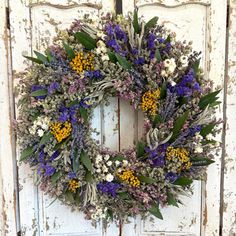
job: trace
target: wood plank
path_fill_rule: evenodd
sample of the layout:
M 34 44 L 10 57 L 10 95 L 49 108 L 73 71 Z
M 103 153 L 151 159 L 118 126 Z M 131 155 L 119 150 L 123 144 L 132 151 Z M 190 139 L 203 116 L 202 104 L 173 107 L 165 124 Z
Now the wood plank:
M 222 185 L 222 193 L 223 197 L 222 202 L 222 229 L 222 235 L 226 235 L 235 236 L 236 234 L 236 187 L 235 189 L 236 183 L 236 160 L 235 156 L 236 148 L 236 116 L 235 118 L 236 110 L 236 97 L 235 99 L 236 89 L 235 85 L 236 79 L 235 77 L 236 73 L 236 33 L 236 2 L 231 0 L 229 3 L 229 22 L 227 35 L 228 37 L 228 48 L 226 49 L 228 53 L 228 57 L 226 59 L 227 66 L 226 73 L 226 79 L 225 84 L 227 100 L 226 101 L 226 111 L 225 115 L 227 118 L 226 123 L 225 152 L 224 181 Z
M 0 14 L 2 19 L 0 23 L 0 49 L 2 57 L 0 69 L 0 105 L 1 109 L 0 124 L 0 234 L 6 236 L 16 235 L 17 231 L 17 209 L 16 184 L 15 186 L 16 179 L 15 156 L 15 146 L 13 132 L 12 122 L 14 118 L 12 110 L 13 104 L 12 83 L 12 79 L 10 69 L 10 65 L 11 61 L 9 51 L 10 53 L 9 35 L 9 31 L 7 27 L 7 14 L 6 9 L 7 5 L 7 1 L 0 1 Z

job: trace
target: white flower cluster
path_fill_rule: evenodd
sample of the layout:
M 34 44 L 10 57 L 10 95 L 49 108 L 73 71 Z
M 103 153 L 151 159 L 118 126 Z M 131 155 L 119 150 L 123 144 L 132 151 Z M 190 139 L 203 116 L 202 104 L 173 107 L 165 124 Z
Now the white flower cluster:
M 33 126 L 29 128 L 29 130 L 30 134 L 35 135 L 37 133 L 39 137 L 42 137 L 45 131 L 47 131 L 49 128 L 50 118 L 48 117 L 41 116 L 39 117 L 33 122 Z
M 196 153 L 202 153 L 203 152 L 203 148 L 201 142 L 203 138 L 198 131 L 195 135 L 196 145 L 194 151 Z
M 106 207 L 103 212 L 103 210 L 100 206 L 96 205 L 95 208 L 94 212 L 91 214 L 91 219 L 94 220 L 101 220 L 99 219 L 104 218 L 106 217 L 105 210 L 106 212 Z
M 102 61 L 107 61 L 109 60 L 109 56 L 107 54 L 107 49 L 105 43 L 101 40 L 100 39 L 97 43 L 97 47 L 95 51 L 96 51 L 96 54 L 101 56 Z
M 164 62 L 164 67 L 165 69 L 161 71 L 161 75 L 164 77 L 169 77 L 167 76 L 173 75 L 174 72 L 176 68 L 176 63 L 174 58 L 169 58 L 171 59 L 166 59 Z
M 184 68 L 188 66 L 188 57 L 184 55 L 183 54 L 180 58 L 181 67 Z
M 113 163 L 110 159 L 109 161 L 110 157 L 109 155 L 105 155 L 103 156 L 99 154 L 96 156 L 95 163 L 95 172 L 100 176 L 98 177 L 102 180 L 105 180 L 109 182 L 113 181 L 114 177 L 109 171 L 109 167 L 112 166 Z

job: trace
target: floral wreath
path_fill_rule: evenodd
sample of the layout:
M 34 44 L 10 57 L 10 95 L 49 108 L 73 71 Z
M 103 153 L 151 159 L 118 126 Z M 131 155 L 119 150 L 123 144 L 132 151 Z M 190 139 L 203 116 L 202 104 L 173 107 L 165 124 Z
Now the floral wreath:
M 60 31 L 51 46 L 45 51 L 45 55 L 35 51 L 36 57 L 24 56 L 33 62 L 22 75 L 16 88 L 20 98 L 18 103 L 19 111 L 17 122 L 18 141 L 22 149 L 20 160 L 29 164 L 37 173 L 41 188 L 53 197 L 85 213 L 86 219 L 90 219 L 94 222 L 102 218 L 107 222 L 126 218 L 139 214 L 144 217 L 148 212 L 161 219 L 163 218 L 159 207 L 182 204 L 180 196 L 191 191 L 191 183 L 197 179 L 204 179 L 207 165 L 213 163 L 213 152 L 219 144 L 214 140 L 219 122 L 215 117 L 215 113 L 219 91 L 212 92 L 212 82 L 203 78 L 203 71 L 199 68 L 200 54 L 192 50 L 191 43 L 177 41 L 174 33 L 167 30 L 163 25 L 157 24 L 158 16 L 145 23 L 142 18 L 138 18 L 136 10 L 126 18 L 109 14 L 101 16 L 98 25 L 86 16 L 81 20 L 76 20 L 68 30 Z M 144 117 L 144 134 L 134 147 L 119 152 L 115 152 L 99 145 L 92 137 L 93 130 L 91 124 L 94 108 L 108 100 L 111 95 L 126 100 L 137 110 L 142 110 Z

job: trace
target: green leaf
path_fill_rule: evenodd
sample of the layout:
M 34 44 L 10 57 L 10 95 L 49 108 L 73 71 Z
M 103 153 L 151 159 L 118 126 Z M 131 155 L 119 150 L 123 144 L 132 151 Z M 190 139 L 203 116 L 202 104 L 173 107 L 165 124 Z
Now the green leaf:
M 78 171 L 80 163 L 79 162 L 78 150 L 77 147 L 74 151 L 73 158 L 72 167 L 73 165 L 73 171 L 76 172 Z
M 156 180 L 150 177 L 148 177 L 140 175 L 139 177 L 138 175 L 138 178 L 141 182 L 149 184 L 155 183 L 156 181 Z
M 62 172 L 60 171 L 55 172 L 51 177 L 51 180 L 54 185 L 59 179 L 62 175 Z
M 135 9 L 133 15 L 133 26 L 135 33 L 139 34 L 138 33 L 140 32 L 140 29 L 138 19 L 138 13 L 137 9 Z
M 120 192 L 116 194 L 120 197 L 118 198 L 120 198 L 124 200 L 126 199 L 130 199 L 130 195 L 126 192 Z
M 67 107 L 71 107 L 75 105 L 77 105 L 81 102 L 77 99 L 73 101 L 72 101 L 67 104 Z
M 165 43 L 170 43 L 171 41 L 171 36 L 169 34 L 167 38 L 165 41 Z
M 216 124 L 210 123 L 212 124 L 209 124 L 203 127 L 202 128 L 200 132 L 200 135 L 204 137 L 205 137 L 212 132 Z
M 123 57 L 116 53 L 115 54 L 115 55 L 120 65 L 125 69 L 131 69 L 131 64 L 126 60 L 127 59 Z
M 158 17 L 154 17 L 148 21 L 145 25 L 145 31 L 149 30 L 151 28 L 155 27 L 155 25 L 156 25 L 159 18 Z
M 48 58 L 44 55 L 36 51 L 34 51 L 34 52 L 38 59 L 44 63 L 47 63 L 48 62 Z
M 219 97 L 215 97 L 222 91 L 220 90 L 216 90 L 218 91 L 215 91 L 204 96 L 200 99 L 198 106 L 202 109 L 206 108 L 209 105 L 216 102 L 218 98 Z
M 193 181 L 190 179 L 186 177 L 180 177 L 172 184 L 176 185 L 185 186 L 190 185 Z
M 81 161 L 88 171 L 92 171 L 92 163 L 88 155 L 82 150 L 80 157 L 80 159 Z
M 199 71 L 200 59 L 198 59 L 193 63 L 193 67 L 192 65 L 195 75 L 199 72 L 197 71 Z
M 34 146 L 30 146 L 32 147 L 28 147 L 21 152 L 20 161 L 22 161 L 28 158 L 34 154 L 35 150 Z
M 53 59 L 53 57 L 50 50 L 48 48 L 46 51 L 47 59 L 50 63 Z
M 44 133 L 44 134 L 41 139 L 39 143 L 39 147 L 40 147 L 46 143 L 50 140 L 51 137 L 52 139 L 53 135 L 50 133 Z
M 75 199 L 76 204 L 79 205 L 81 202 L 80 196 L 80 192 L 78 191 L 77 191 L 74 199 Z
M 65 194 L 66 201 L 68 201 L 72 203 L 74 203 L 75 200 L 74 197 L 73 193 L 69 191 L 66 191 Z
M 208 158 L 200 157 L 192 157 L 191 160 L 193 166 L 206 166 L 211 164 L 215 162 L 215 161 Z
M 36 58 L 27 56 L 24 56 L 26 59 L 31 60 L 31 61 L 36 63 L 38 64 L 42 64 L 44 63 L 40 60 Z
M 145 152 L 145 144 L 144 143 L 139 141 L 136 146 L 137 158 L 138 156 L 138 158 L 143 156 Z
M 69 136 L 61 142 L 56 144 L 54 148 L 54 150 L 58 150 L 59 149 L 64 145 L 71 139 L 71 135 Z
M 155 58 L 156 58 L 158 63 L 161 62 L 162 59 L 161 56 L 159 49 L 156 49 L 155 54 Z
M 28 98 L 27 96 L 22 96 L 19 100 L 17 104 L 17 108 L 18 108 L 27 102 Z
M 67 54 L 69 59 L 72 60 L 75 56 L 75 54 L 73 50 L 69 45 L 64 42 L 63 41 L 63 45 L 65 50 Z
M 38 90 L 37 90 L 31 93 L 30 96 L 34 97 L 43 96 L 47 95 L 48 93 L 47 89 L 40 89 Z
M 117 59 L 115 53 L 109 51 L 108 53 L 107 53 L 110 61 L 114 63 L 118 62 L 117 61 Z
M 165 99 L 166 98 L 167 90 L 166 86 L 166 82 L 164 82 L 161 87 L 160 92 L 160 99 Z
M 80 107 L 79 110 L 79 112 L 81 116 L 85 122 L 88 120 L 88 114 L 86 109 L 82 107 Z
M 163 120 L 161 116 L 159 115 L 161 114 L 157 114 L 154 118 L 152 123 L 153 125 L 153 127 L 157 127 L 157 125 L 159 125 L 162 121 L 163 123 Z
M 114 157 L 113 156 L 112 161 L 121 161 L 126 160 L 126 158 L 122 156 L 119 155 Z
M 178 137 L 181 130 L 187 119 L 189 115 L 189 111 L 186 111 L 184 114 L 177 119 L 172 130 L 173 133 L 171 138 L 170 141 L 171 142 L 172 142 Z
M 89 171 L 86 173 L 85 180 L 86 178 L 86 182 L 92 183 L 93 182 L 93 178 L 91 172 Z
M 178 207 L 179 207 L 177 202 L 175 198 L 174 199 L 174 195 L 170 192 L 168 190 L 167 195 L 167 199 L 168 205 L 172 205 Z
M 76 39 L 88 50 L 92 50 L 92 49 L 96 48 L 96 40 L 94 39 L 88 34 L 84 32 L 77 32 L 75 35 Z
M 186 97 L 181 97 L 177 100 L 179 101 L 178 105 L 181 106 L 187 103 L 188 101 Z
M 163 220 L 163 217 L 161 213 L 157 204 L 155 204 L 150 208 L 148 210 L 149 212 L 156 217 L 162 220 Z

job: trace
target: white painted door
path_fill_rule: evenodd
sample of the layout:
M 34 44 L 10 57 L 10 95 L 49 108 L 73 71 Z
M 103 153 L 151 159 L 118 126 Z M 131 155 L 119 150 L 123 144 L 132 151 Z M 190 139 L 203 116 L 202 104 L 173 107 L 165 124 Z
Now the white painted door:
M 205 185 L 198 182 L 194 182 L 194 197 L 184 199 L 185 205 L 178 209 L 171 207 L 163 210 L 164 222 L 151 217 L 142 222 L 139 218 L 131 219 L 131 223 L 118 228 L 114 224 L 104 230 L 101 226 L 93 228 L 88 221 L 84 220 L 82 213 L 70 211 L 68 207 L 64 206 L 43 194 L 34 184 L 34 179 L 29 167 L 23 164 L 19 164 L 19 196 L 21 235 L 38 236 L 55 235 L 72 235 L 83 236 L 88 235 L 121 236 L 188 235 L 219 235 L 220 168 L 220 156 L 215 163 L 209 169 L 206 192 Z M 144 16 L 147 20 L 154 16 L 159 16 L 159 22 L 163 22 L 170 29 L 176 31 L 178 39 L 192 40 L 194 49 L 202 52 L 202 63 L 206 76 L 214 80 L 216 85 L 222 86 L 224 75 L 224 63 L 226 0 L 141 0 L 137 1 L 125 0 L 123 4 L 123 14 L 126 14 L 129 10 L 133 11 L 135 5 L 139 6 L 139 14 Z M 89 13 L 95 17 L 102 11 L 114 10 L 113 0 L 91 0 L 87 1 L 57 0 L 24 0 L 18 1 L 10 0 L 11 22 L 12 66 L 15 72 L 21 71 L 25 66 L 22 54 L 31 54 L 32 50 L 43 51 L 52 41 L 57 29 L 66 28 L 76 18 L 81 17 L 85 13 Z M 116 98 L 111 98 L 111 106 L 98 107 L 95 111 L 95 117 L 92 124 L 101 132 L 96 138 L 104 145 L 114 150 L 118 150 L 131 146 L 142 133 L 142 118 L 141 114 L 134 112 L 130 106 Z

